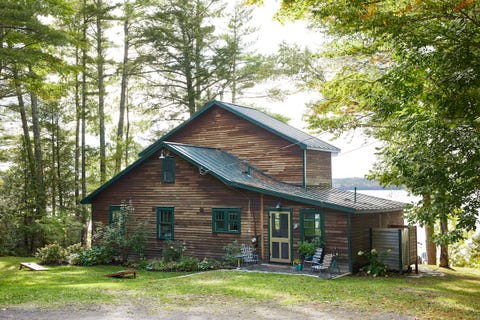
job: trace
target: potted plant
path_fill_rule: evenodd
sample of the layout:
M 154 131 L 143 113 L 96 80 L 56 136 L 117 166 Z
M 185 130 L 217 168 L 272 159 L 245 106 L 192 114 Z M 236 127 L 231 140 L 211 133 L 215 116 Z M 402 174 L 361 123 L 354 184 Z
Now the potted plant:
M 312 243 L 307 241 L 303 241 L 298 243 L 298 251 L 300 255 L 303 259 L 307 259 L 315 254 L 316 246 Z
M 302 263 L 300 259 L 294 259 L 293 262 L 293 264 L 296 270 L 298 271 L 302 271 L 303 267 Z

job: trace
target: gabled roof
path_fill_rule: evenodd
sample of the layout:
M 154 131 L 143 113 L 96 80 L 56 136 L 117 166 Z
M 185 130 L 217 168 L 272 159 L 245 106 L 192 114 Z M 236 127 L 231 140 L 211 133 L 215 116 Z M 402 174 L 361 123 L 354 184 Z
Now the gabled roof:
M 240 106 L 213 100 L 205 105 L 201 110 L 196 113 L 189 119 L 171 131 L 142 151 L 138 159 L 108 181 L 95 190 L 81 201 L 82 204 L 88 204 L 101 192 L 128 173 L 145 160 L 160 149 L 163 145 L 164 141 L 169 137 L 186 126 L 195 119 L 211 108 L 217 106 L 233 113 L 295 144 L 298 144 L 300 148 L 305 149 L 318 150 L 335 153 L 341 150 L 317 138 L 307 134 L 264 113 L 255 109 Z
M 164 142 L 161 147 L 170 150 L 187 161 L 199 167 L 199 174 L 210 174 L 230 186 L 266 194 L 311 205 L 339 210 L 344 212 L 355 213 L 389 212 L 404 209 L 403 203 L 352 192 L 332 188 L 326 189 L 321 189 L 311 188 L 307 189 L 282 182 L 270 177 L 229 153 L 220 149 L 211 148 L 168 142 Z
M 277 135 L 294 144 L 296 144 L 302 149 L 315 150 L 336 153 L 340 152 L 340 149 L 332 145 L 291 126 L 268 115 L 258 110 L 229 103 L 213 100 L 204 106 L 190 118 L 168 133 L 140 153 L 141 156 L 154 150 L 158 150 L 159 145 L 164 141 L 168 141 L 168 138 L 176 132 L 180 130 L 212 107 L 216 106 L 224 109 L 244 119 L 249 121 L 262 128 L 272 133 Z

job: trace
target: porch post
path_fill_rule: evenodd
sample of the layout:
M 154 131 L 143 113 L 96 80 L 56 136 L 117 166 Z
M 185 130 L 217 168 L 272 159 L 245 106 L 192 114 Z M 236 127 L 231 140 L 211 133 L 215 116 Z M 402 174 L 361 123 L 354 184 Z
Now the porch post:
M 264 244 L 265 240 L 264 233 L 264 198 L 263 193 L 260 193 L 260 237 L 261 235 L 260 244 L 260 254 L 262 261 L 265 261 L 264 250 Z

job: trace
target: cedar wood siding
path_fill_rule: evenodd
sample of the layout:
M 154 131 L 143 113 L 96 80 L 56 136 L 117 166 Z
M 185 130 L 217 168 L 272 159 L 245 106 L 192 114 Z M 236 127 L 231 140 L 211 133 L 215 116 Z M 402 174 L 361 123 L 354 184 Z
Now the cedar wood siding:
M 164 240 L 156 239 L 156 207 L 174 207 L 174 239 L 186 242 L 187 254 L 201 259 L 205 257 L 222 258 L 225 254 L 224 247 L 235 240 L 248 244 L 254 235 L 260 235 L 258 253 L 264 261 L 268 261 L 268 209 L 274 208 L 277 202 L 282 202 L 282 208 L 292 209 L 292 223 L 300 226 L 300 209 L 305 208 L 303 204 L 266 195 L 263 196 L 263 217 L 260 217 L 261 194 L 229 187 L 210 175 L 201 176 L 197 167 L 175 155 L 175 183 L 161 183 L 161 164 L 158 153 L 146 160 L 106 189 L 92 200 L 92 217 L 94 222 L 109 223 L 109 210 L 111 205 L 119 205 L 122 200 L 130 200 L 135 209 L 134 214 L 137 219 L 148 221 L 148 238 L 146 248 L 146 257 L 161 257 Z M 340 263 L 346 263 L 348 251 L 346 213 L 325 211 L 319 207 L 325 218 L 326 253 L 336 249 L 340 250 Z M 212 208 L 241 208 L 241 234 L 212 233 Z M 300 228 L 292 229 L 293 259 L 298 257 L 297 247 L 300 240 Z M 263 232 L 260 224 L 263 220 Z
M 303 152 L 298 145 L 294 145 L 290 142 L 234 114 L 216 106 L 215 105 L 180 130 L 168 137 L 167 141 L 201 146 L 219 148 L 231 153 L 267 174 L 281 181 L 298 185 L 303 185 Z M 315 151 L 323 156 L 313 156 L 315 161 L 321 159 L 321 164 L 309 160 L 306 165 L 310 163 L 321 169 L 312 170 L 312 174 L 323 174 L 322 179 L 331 180 L 331 154 L 327 152 Z M 314 154 L 310 150 L 308 154 Z
M 229 188 L 220 181 L 210 175 L 201 176 L 197 168 L 179 157 L 175 157 L 175 183 L 161 183 L 161 162 L 156 154 L 146 160 L 97 196 L 92 203 L 93 221 L 109 224 L 109 205 L 119 205 L 122 200 L 131 200 L 136 218 L 149 221 L 148 227 L 149 235 L 146 247 L 146 257 L 160 257 L 164 240 L 156 239 L 156 207 L 174 207 L 174 239 L 185 241 L 187 255 L 194 256 L 198 258 L 213 257 L 219 258 L 225 255 L 224 247 L 235 239 L 246 244 L 254 235 L 254 213 L 258 218 L 260 201 L 260 196 L 251 192 Z M 241 208 L 241 234 L 212 233 L 212 208 Z
M 362 265 L 362 260 L 358 255 L 358 251 L 366 251 L 370 250 L 370 228 L 385 228 L 391 225 L 404 225 L 403 214 L 400 210 L 395 212 L 386 213 L 378 214 L 380 213 L 360 214 L 352 215 L 350 221 L 351 232 L 352 266 L 354 272 L 358 271 L 360 266 Z
M 293 246 L 292 255 L 292 259 L 299 258 L 298 247 L 298 243 L 300 240 L 300 227 L 293 229 L 294 224 L 300 225 L 300 209 L 311 208 L 316 209 L 324 215 L 324 226 L 326 246 L 325 247 L 325 253 L 332 253 L 337 249 L 339 253 L 339 263 L 347 265 L 348 259 L 347 218 L 348 214 L 343 212 L 320 208 L 321 207 L 313 207 L 295 202 L 268 196 L 264 196 L 264 202 L 263 223 L 264 232 L 263 237 L 260 242 L 264 245 L 263 250 L 265 255 L 261 255 L 262 251 L 259 247 L 259 254 L 264 261 L 268 261 L 269 242 L 269 221 L 268 210 L 274 208 L 276 203 L 280 201 L 283 209 L 292 209 L 292 241 Z
M 306 185 L 309 187 L 325 187 L 329 188 L 332 187 L 332 179 L 331 158 L 331 154 L 327 152 L 318 151 L 314 150 L 306 150 Z

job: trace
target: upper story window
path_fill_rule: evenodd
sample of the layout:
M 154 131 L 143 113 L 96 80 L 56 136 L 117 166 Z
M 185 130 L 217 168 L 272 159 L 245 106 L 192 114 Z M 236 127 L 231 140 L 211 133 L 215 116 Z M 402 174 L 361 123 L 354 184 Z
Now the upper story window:
M 213 232 L 234 233 L 240 233 L 240 228 L 241 222 L 240 220 L 241 212 L 240 208 L 213 208 L 212 211 L 212 224 Z
M 169 183 L 174 183 L 175 181 L 175 158 L 170 156 L 169 156 L 162 158 L 162 182 Z

